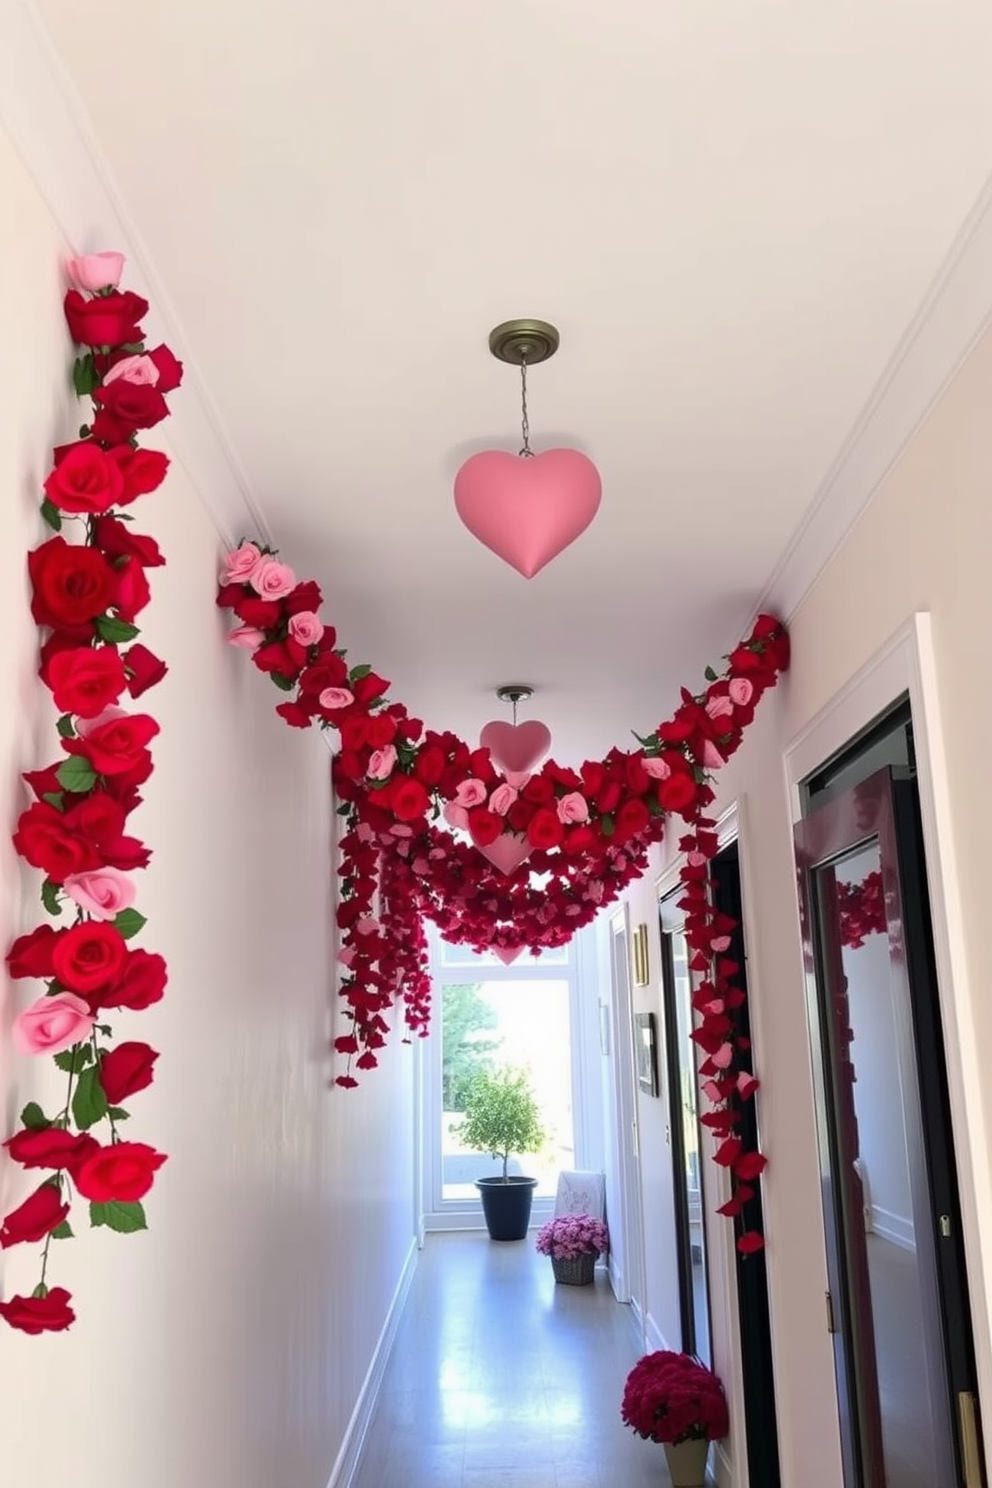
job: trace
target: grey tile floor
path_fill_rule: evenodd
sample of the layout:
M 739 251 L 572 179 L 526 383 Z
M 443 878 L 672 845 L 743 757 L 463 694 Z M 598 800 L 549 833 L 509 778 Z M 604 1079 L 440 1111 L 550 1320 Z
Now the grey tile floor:
M 353 1488 L 669 1488 L 663 1449 L 634 1436 L 620 1421 L 619 1408 L 626 1374 L 641 1352 L 628 1308 L 617 1304 L 601 1269 L 591 1287 L 555 1286 L 550 1261 L 536 1253 L 532 1240 L 501 1244 L 475 1233 L 431 1234 L 420 1257 Z

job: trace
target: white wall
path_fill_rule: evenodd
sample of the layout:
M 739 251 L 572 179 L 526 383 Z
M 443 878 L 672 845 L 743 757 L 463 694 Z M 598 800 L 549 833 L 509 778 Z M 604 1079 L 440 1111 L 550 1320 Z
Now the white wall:
M 763 1185 L 783 1483 L 833 1488 L 841 1484 L 831 1348 L 825 1325 L 826 1278 L 789 800 L 783 754 L 918 610 L 931 612 L 946 768 L 938 761 L 938 786 L 946 792 L 956 874 L 943 882 L 951 944 L 958 954 L 954 985 L 941 988 L 968 1236 L 971 1291 L 982 1385 L 988 1379 L 992 1258 L 988 1143 L 992 1133 L 992 1082 L 980 1078 L 976 1052 L 992 1048 L 992 1000 L 982 995 L 987 919 L 987 852 L 992 833 L 992 801 L 986 745 L 992 726 L 988 684 L 988 570 L 992 539 L 989 475 L 992 463 L 992 334 L 985 334 L 791 620 L 793 664 L 787 681 L 764 702 L 747 741 L 721 777 L 720 810 L 739 799 L 742 809 L 742 871 L 756 1068 L 763 1081 L 757 1109 L 770 1166 Z M 672 1236 L 661 1228 L 649 1237 L 649 1293 L 664 1299 Z M 632 920 L 647 920 L 658 954 L 650 875 L 630 894 Z M 736 1360 L 730 1335 L 715 1329 L 714 1350 L 718 1370 L 733 1387 Z M 711 1231 L 727 1245 L 731 1228 L 716 1221 Z M 706 1164 L 712 1208 L 714 1165 Z M 645 1164 L 654 1161 L 645 1137 Z
M 172 666 L 169 678 L 146 699 L 163 726 L 145 804 L 131 821 L 156 854 L 141 884 L 139 906 L 150 918 L 141 943 L 166 954 L 171 970 L 167 998 L 149 1013 L 116 1017 L 120 1036 L 146 1039 L 162 1052 L 154 1088 L 132 1101 L 134 1133 L 171 1154 L 148 1201 L 150 1233 L 127 1237 L 87 1230 L 55 1249 L 52 1278 L 74 1290 L 79 1319 L 68 1333 L 37 1339 L 0 1327 L 0 1476 L 12 1488 L 202 1488 L 325 1488 L 410 1247 L 412 1228 L 411 1048 L 398 1045 L 356 1093 L 330 1089 L 327 1044 L 333 968 L 329 756 L 317 736 L 288 730 L 272 711 L 277 692 L 222 640 L 224 624 L 212 601 L 219 540 L 181 470 L 174 467 L 163 489 L 135 507 L 138 528 L 158 536 L 170 566 L 152 572 L 153 598 L 142 638 Z M 0 281 L 6 285 L 5 355 L 0 361 L 0 642 L 8 703 L 0 712 L 0 786 L 6 822 L 12 823 L 27 798 L 16 772 L 48 762 L 55 752 L 47 696 L 32 677 L 37 634 L 28 616 L 23 552 L 43 536 L 35 513 L 50 447 L 70 432 L 79 415 L 65 383 L 69 347 L 60 312 L 63 243 L 4 137 L 0 136 L 0 199 L 4 204 Z M 37 874 L 20 871 L 4 832 L 0 845 L 0 927 L 5 941 L 36 920 Z M 24 1100 L 47 1088 L 48 1068 L 13 1056 L 6 1036 L 0 1039 L 0 1102 L 7 1131 Z M 17 1247 L 0 1257 L 0 1285 L 5 1296 L 34 1283 L 37 1249 Z M 28 1189 L 23 1175 L 2 1166 L 0 1188 L 5 1210 Z M 2 990 L 4 1034 L 28 983 Z M 182 419 L 182 392 L 172 398 L 176 419 Z

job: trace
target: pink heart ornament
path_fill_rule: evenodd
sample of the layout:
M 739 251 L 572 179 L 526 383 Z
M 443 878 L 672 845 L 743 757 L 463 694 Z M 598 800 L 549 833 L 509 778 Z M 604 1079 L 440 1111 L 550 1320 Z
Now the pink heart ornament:
M 507 774 L 508 782 L 516 789 L 520 789 L 515 780 L 510 780 L 510 774 L 528 776 L 534 767 L 551 749 L 551 733 L 545 724 L 537 720 L 528 720 L 519 724 L 511 724 L 502 719 L 486 723 L 480 734 L 480 746 L 489 749 L 492 760 Z
M 518 947 L 514 949 L 494 945 L 492 949 L 497 958 L 505 965 L 510 965 L 519 957 L 523 950 L 523 947 Z
M 483 451 L 471 457 L 459 470 L 454 485 L 454 499 L 459 518 L 477 539 L 525 577 L 530 578 L 579 537 L 596 516 L 602 493 L 600 475 L 591 461 L 576 450 L 554 449 L 526 458 L 499 451 Z
M 511 833 L 504 833 L 492 843 L 486 846 L 476 844 L 477 850 L 500 871 L 508 877 L 530 856 L 531 847 L 525 838 Z

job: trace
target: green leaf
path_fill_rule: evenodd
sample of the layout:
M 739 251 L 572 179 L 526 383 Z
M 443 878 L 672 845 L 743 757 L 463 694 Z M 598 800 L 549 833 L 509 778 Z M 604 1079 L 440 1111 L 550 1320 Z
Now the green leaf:
M 90 1202 L 91 1226 L 106 1226 L 120 1233 L 131 1233 L 148 1228 L 145 1213 L 140 1202 L 111 1201 L 104 1203 Z
M 704 676 L 708 682 L 714 682 L 718 679 L 718 675 L 714 669 L 710 666 L 705 667 Z
M 92 1049 L 88 1043 L 81 1043 L 54 1056 L 54 1062 L 59 1069 L 67 1073 L 79 1074 L 93 1059 Z
M 50 1233 L 52 1239 L 59 1239 L 74 1238 L 74 1233 L 68 1221 L 63 1221 L 54 1229 Z
M 139 933 L 146 923 L 146 917 L 135 909 L 129 908 L 119 912 L 115 917 L 113 923 L 124 939 L 128 939 Z
M 613 836 L 615 828 L 614 818 L 610 815 L 604 815 L 601 819 L 600 824 L 601 832 L 604 837 L 609 838 Z
M 29 1130 L 47 1130 L 52 1124 L 45 1116 L 43 1110 L 37 1102 L 31 1101 L 21 1111 L 20 1118 L 21 1124 Z
M 72 721 L 72 715 L 68 713 L 64 713 L 57 721 L 57 731 L 62 738 L 71 739 L 77 735 Z
M 63 789 L 78 794 L 86 794 L 91 791 L 96 782 L 96 775 L 88 760 L 81 756 L 73 755 L 62 762 L 56 773 L 56 778 Z
M 41 899 L 46 912 L 54 916 L 60 915 L 62 911 L 58 897 L 60 888 L 50 880 L 46 878 L 42 884 Z
M 99 1080 L 98 1068 L 94 1065 L 83 1070 L 79 1076 L 72 1103 L 73 1118 L 77 1127 L 81 1130 L 87 1130 L 105 1117 L 108 1109 L 107 1097 Z
M 112 1027 L 110 1025 L 102 1024 L 98 1024 L 96 1027 L 97 1031 L 107 1037 L 112 1037 L 113 1033 Z
M 115 645 L 132 640 L 140 633 L 139 628 L 129 623 L 108 615 L 101 615 L 96 618 L 95 623 L 96 630 L 102 639 Z
M 48 1296 L 48 1287 L 43 1283 L 39 1283 L 32 1292 L 32 1298 L 43 1299 Z
M 42 795 L 42 800 L 60 812 L 64 811 L 64 797 L 62 792 L 47 792 Z
M 107 1116 L 116 1122 L 122 1121 L 130 1119 L 130 1114 L 126 1109 L 119 1107 L 108 1107 Z
M 373 667 L 369 664 L 360 664 L 352 669 L 350 673 L 350 679 L 352 682 L 362 679 L 370 674 Z
M 62 526 L 62 517 L 59 509 L 47 496 L 41 504 L 41 514 L 45 522 L 56 532 L 60 531 Z
M 288 692 L 293 690 L 296 685 L 295 681 L 273 671 L 270 675 L 272 681 L 280 690 Z
M 77 358 L 74 364 L 73 373 L 73 382 L 76 393 L 81 397 L 89 395 L 97 387 L 99 382 L 92 353 L 88 353 L 83 357 Z
M 351 808 L 349 804 L 344 804 L 336 808 L 335 814 L 344 817 L 349 816 Z
M 138 355 L 143 353 L 145 349 L 145 343 L 142 341 L 132 343 L 124 343 L 122 349 L 133 355 Z

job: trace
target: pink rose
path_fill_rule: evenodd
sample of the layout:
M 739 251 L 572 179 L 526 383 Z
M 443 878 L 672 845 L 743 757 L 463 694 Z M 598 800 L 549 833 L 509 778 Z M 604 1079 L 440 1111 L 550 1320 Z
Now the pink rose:
M 709 698 L 705 706 L 705 710 L 708 716 L 712 720 L 732 714 L 734 705 L 730 696 L 723 694 L 718 694 Z
M 355 948 L 350 946 L 346 946 L 339 951 L 337 961 L 347 969 L 351 968 L 356 958 L 357 953 Z
M 323 635 L 324 627 L 318 615 L 312 611 L 301 611 L 290 618 L 289 625 L 289 633 L 301 646 L 310 646 L 318 643 Z
M 703 852 L 695 851 L 691 851 L 687 856 L 687 863 L 692 867 L 697 869 L 705 866 L 709 860 Z
M 126 256 L 118 252 L 101 252 L 70 258 L 67 262 L 67 271 L 72 281 L 79 290 L 93 294 L 104 288 L 116 288 L 122 274 Z
M 760 1081 L 752 1075 L 744 1071 L 740 1071 L 737 1077 L 737 1090 L 742 1099 L 748 1099 L 760 1085 Z
M 507 782 L 497 787 L 491 794 L 488 805 L 490 811 L 499 816 L 505 816 L 511 807 L 518 799 L 519 793 Z
M 724 1042 L 711 1057 L 713 1065 L 719 1069 L 727 1069 L 733 1061 L 733 1045 L 729 1042 Z
M 233 629 L 226 638 L 228 644 L 254 652 L 265 641 L 265 635 L 263 631 L 255 627 L 244 625 Z
M 717 770 L 724 766 L 725 760 L 711 740 L 707 739 L 703 741 L 701 760 L 704 767 L 711 770 Z
M 118 913 L 132 905 L 136 896 L 136 887 L 127 875 L 114 867 L 104 867 L 71 875 L 64 880 L 63 887 L 71 899 L 82 909 L 98 920 L 113 920 Z
M 601 880 L 593 879 L 589 881 L 586 891 L 585 897 L 589 900 L 596 903 L 600 903 L 603 898 L 605 890 L 605 885 Z
M 251 574 L 250 582 L 261 598 L 272 601 L 286 597 L 296 587 L 296 577 L 294 571 L 287 565 L 270 556 L 262 556 Z
M 222 563 L 220 582 L 225 585 L 232 583 L 247 583 L 261 559 L 261 552 L 255 544 L 248 542 L 242 544 L 239 548 L 225 554 Z
M 564 824 L 586 822 L 589 817 L 589 810 L 588 803 L 583 795 L 579 792 L 570 792 L 562 797 L 557 803 L 557 812 L 559 820 Z
M 721 935 L 712 938 L 710 942 L 710 947 L 713 953 L 717 954 L 721 954 L 725 952 L 729 949 L 731 942 L 731 937 L 728 935 Z
M 368 763 L 366 774 L 369 779 L 376 780 L 385 780 L 391 775 L 396 764 L 397 758 L 397 751 L 393 745 L 388 745 L 373 752 Z
M 355 929 L 358 934 L 364 936 L 375 934 L 379 930 L 380 926 L 378 919 L 372 915 L 364 915 L 356 922 Z
M 89 1037 L 95 1021 L 95 1015 L 84 1000 L 72 993 L 65 992 L 51 997 L 42 997 L 15 1019 L 12 1030 L 12 1037 L 15 1047 L 23 1054 L 56 1054 Z
M 112 704 L 95 717 L 91 718 L 78 718 L 75 722 L 76 733 L 81 738 L 85 739 L 94 731 L 115 720 L 130 716 L 126 710 Z
M 355 700 L 354 695 L 349 689 L 340 687 L 330 687 L 325 689 L 319 694 L 318 701 L 321 707 L 329 711 L 349 707 Z
M 148 355 L 131 355 L 113 364 L 103 377 L 103 382 L 105 386 L 117 380 L 123 380 L 133 385 L 143 385 L 154 386 L 159 382 L 160 372 L 154 361 Z
M 455 829 L 468 829 L 468 809 L 454 802 L 447 802 L 443 809 L 443 815 L 446 822 Z M 434 851 L 429 856 L 434 857 Z
M 645 756 L 642 761 L 643 768 L 650 777 L 659 780 L 667 780 L 671 774 L 671 768 L 668 763 L 659 757 Z
M 456 791 L 454 800 L 457 805 L 466 808 L 472 808 L 485 802 L 489 793 L 482 781 L 476 778 L 470 778 L 459 785 Z
M 729 695 L 735 705 L 739 707 L 748 706 L 753 696 L 753 684 L 746 678 L 741 677 L 732 679 L 729 684 Z

